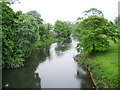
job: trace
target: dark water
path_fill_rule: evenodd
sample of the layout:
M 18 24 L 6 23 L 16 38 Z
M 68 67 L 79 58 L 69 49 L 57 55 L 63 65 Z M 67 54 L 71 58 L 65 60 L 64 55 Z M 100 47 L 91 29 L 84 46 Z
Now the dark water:
M 56 43 L 53 43 L 52 45 L 40 48 L 37 48 L 33 50 L 32 54 L 28 59 L 25 64 L 25 67 L 20 68 L 16 69 L 11 69 L 3 70 L 3 88 L 90 88 L 94 87 L 93 83 L 86 69 L 79 65 L 78 65 L 76 61 L 74 61 L 73 57 L 77 55 L 77 50 L 76 52 L 75 47 L 77 43 L 78 42 L 73 39 L 68 39 L 65 41 L 60 42 Z

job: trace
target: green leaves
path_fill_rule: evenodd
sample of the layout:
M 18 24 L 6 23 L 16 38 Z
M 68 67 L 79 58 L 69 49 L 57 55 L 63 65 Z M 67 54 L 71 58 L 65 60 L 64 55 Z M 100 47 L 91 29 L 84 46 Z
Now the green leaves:
M 42 24 L 43 23 L 43 19 L 41 19 L 41 16 L 37 11 L 33 10 L 26 13 L 28 14 L 26 15 L 34 17 L 37 21 L 38 24 Z
M 58 19 L 55 23 L 54 31 L 57 33 L 57 38 L 66 38 L 70 36 L 70 32 L 69 27 L 67 23 L 59 20 Z
M 4 3 L 1 3 L 0 1 L 0 4 L 2 4 L 2 22 L 2 41 L 3 39 L 2 46 L 2 52 L 3 54 L 2 59 L 3 69 L 4 67 L 8 67 L 17 68 L 23 66 L 23 64 L 25 60 L 25 58 L 29 56 L 34 44 L 37 42 L 42 42 L 48 39 L 49 35 L 50 24 L 48 25 L 46 25 L 42 24 L 42 20 L 40 14 L 36 11 L 31 11 L 26 14 L 22 13 L 22 11 L 19 11 L 15 12 L 8 6 Z
M 110 46 L 109 44 L 109 40 L 114 40 L 112 41 L 117 42 L 118 35 L 118 31 L 116 25 L 114 23 L 106 21 L 108 20 L 102 17 L 94 16 L 89 16 L 88 18 L 83 20 L 83 21 L 79 23 L 77 28 L 79 29 L 76 29 L 80 31 L 76 31 L 80 34 L 79 41 L 80 39 L 80 42 L 77 47 L 78 51 L 82 51 L 81 50 L 87 53 L 89 53 L 97 51 L 104 51 L 108 50 L 109 46 Z M 81 49 L 82 48 L 84 49 Z

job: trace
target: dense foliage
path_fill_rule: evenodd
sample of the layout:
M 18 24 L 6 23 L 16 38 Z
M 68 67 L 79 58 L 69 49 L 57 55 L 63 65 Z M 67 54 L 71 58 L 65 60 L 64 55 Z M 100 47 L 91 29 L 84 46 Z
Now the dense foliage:
M 24 65 L 25 58 L 29 56 L 32 49 L 33 48 L 35 48 L 32 46 L 36 46 L 36 42 L 45 42 L 48 38 L 49 40 L 50 35 L 49 34 L 49 30 L 51 29 L 51 25 L 49 24 L 43 24 L 43 20 L 41 19 L 41 15 L 36 11 L 30 11 L 26 14 L 22 13 L 21 11 L 15 12 L 8 6 L 4 2 L 0 2 L 0 3 L 2 6 L 2 41 L 3 39 L 2 46 L 2 60 L 3 68 L 5 67 L 9 67 L 16 68 Z
M 79 39 L 80 41 L 80 42 L 77 46 L 77 50 L 79 51 L 83 51 L 87 53 L 89 53 L 97 51 L 105 51 L 109 48 L 110 44 L 109 46 L 109 40 L 111 40 L 115 42 L 116 44 L 117 40 L 118 34 L 117 26 L 113 23 L 110 20 L 110 22 L 106 19 L 104 17 L 100 17 L 96 15 L 92 15 L 78 23 L 77 30 L 77 31 L 80 35 Z
M 43 19 L 41 19 L 41 16 L 37 11 L 33 10 L 28 12 L 27 11 L 27 15 L 34 17 L 37 21 L 38 24 L 42 24 L 43 23 Z
M 66 22 L 58 20 L 55 22 L 54 30 L 56 33 L 57 34 L 56 37 L 61 39 L 62 38 L 67 38 L 71 35 L 70 34 L 69 26 Z
M 79 52 L 82 52 L 77 57 L 75 60 L 79 60 L 82 65 L 84 64 L 85 65 L 89 68 L 92 73 L 93 78 L 96 80 L 96 83 L 99 88 L 104 88 L 108 87 L 113 88 L 117 88 L 119 87 L 118 83 L 119 85 L 118 79 L 120 79 L 118 73 L 118 40 L 120 36 L 119 35 L 118 26 L 116 25 L 119 25 L 119 17 L 115 19 L 115 23 L 111 22 L 104 18 L 102 12 L 99 10 L 92 8 L 92 9 L 85 11 L 85 17 L 80 18 L 80 16 L 78 19 L 76 23 L 76 27 L 75 31 L 79 36 L 79 40 L 80 40 L 76 47 Z M 87 18 L 86 16 L 87 15 Z M 111 73 L 112 72 L 114 73 Z
M 15 52 L 14 51 L 14 43 L 12 39 L 13 39 L 12 36 L 13 38 L 12 34 L 13 36 L 13 29 L 12 31 L 13 27 L 14 17 L 15 14 L 12 9 L 5 4 L 6 3 L 1 3 L 2 5 L 2 62 L 3 60 L 2 64 L 3 62 L 3 67 L 7 64 L 9 65 L 7 66 L 12 66 L 12 64 L 14 60 L 13 56 Z

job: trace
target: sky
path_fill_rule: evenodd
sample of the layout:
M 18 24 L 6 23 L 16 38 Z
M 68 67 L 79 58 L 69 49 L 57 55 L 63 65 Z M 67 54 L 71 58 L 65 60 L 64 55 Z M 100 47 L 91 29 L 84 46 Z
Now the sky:
M 25 13 L 32 10 L 35 10 L 41 14 L 41 16 L 45 23 L 49 23 L 54 24 L 56 20 L 69 21 L 74 22 L 76 21 L 78 17 L 82 17 L 85 10 L 89 10 L 91 8 L 97 8 L 97 9 L 102 11 L 104 15 L 104 17 L 108 19 L 110 21 L 114 21 L 115 17 L 119 16 L 118 15 L 118 1 L 120 1 L 120 0 L 18 0 L 22 3 L 16 3 L 12 5 L 11 4 L 11 9 L 12 7 L 14 11 L 18 11 L 19 10 L 23 11 L 23 13 Z

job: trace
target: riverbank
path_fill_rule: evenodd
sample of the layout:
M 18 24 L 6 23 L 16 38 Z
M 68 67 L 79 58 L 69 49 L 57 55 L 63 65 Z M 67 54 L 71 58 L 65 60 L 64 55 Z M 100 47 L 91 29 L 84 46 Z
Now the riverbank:
M 92 76 L 94 80 L 94 81 L 98 87 L 99 88 L 118 88 L 118 44 L 114 44 L 113 42 L 110 42 L 111 47 L 110 47 L 108 51 L 104 52 L 95 53 L 95 54 L 91 56 L 92 55 L 83 55 L 85 54 L 77 55 L 75 58 L 75 60 L 79 62 L 81 64 L 87 67 L 88 68 L 89 68 L 91 74 L 92 72 Z
M 77 64 L 73 59 L 74 56 L 77 55 L 77 51 L 76 51 L 75 47 L 78 42 L 78 41 L 71 38 L 71 40 L 66 39 L 68 40 L 53 43 L 50 45 L 43 46 L 39 47 L 33 49 L 32 53 L 29 58 L 26 59 L 25 66 L 21 68 L 15 69 L 7 69 L 3 70 L 3 88 L 90 88 L 95 87 L 87 70 L 80 65 Z M 12 78 L 14 75 L 14 79 Z
M 63 41 L 69 39 L 71 38 L 63 38 L 59 39 L 53 36 L 50 37 L 50 38 L 43 42 L 39 41 L 32 45 L 34 46 L 31 47 L 35 48 L 44 46 L 49 45 L 56 42 L 57 42 Z
M 50 44 L 55 42 L 59 40 L 58 39 L 52 36 L 50 37 L 48 37 L 50 38 L 44 41 L 45 42 L 39 41 L 38 40 L 35 44 L 34 43 L 32 47 L 34 48 L 47 45 L 51 45 Z

